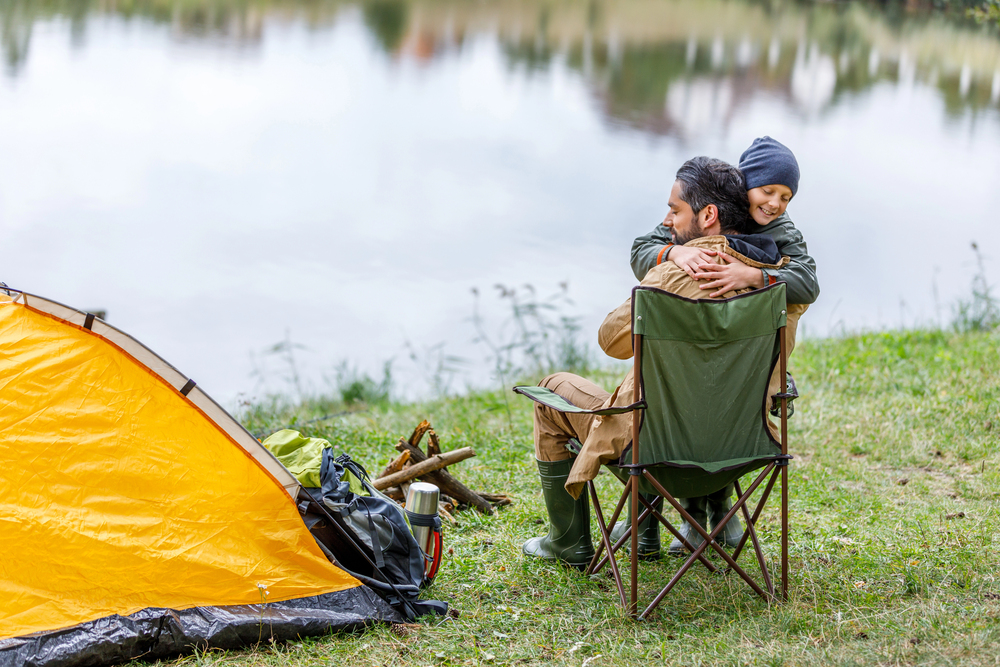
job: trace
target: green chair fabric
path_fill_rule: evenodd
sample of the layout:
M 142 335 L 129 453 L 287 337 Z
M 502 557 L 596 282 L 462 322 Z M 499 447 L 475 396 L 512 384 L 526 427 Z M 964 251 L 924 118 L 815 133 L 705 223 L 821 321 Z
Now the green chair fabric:
M 770 376 L 779 354 L 778 330 L 786 324 L 784 283 L 724 300 L 691 300 L 653 288 L 637 287 L 633 293 L 633 332 L 642 335 L 640 398 L 645 405 L 639 437 L 639 464 L 650 466 L 653 476 L 671 493 L 680 497 L 707 495 L 781 455 L 780 444 L 771 437 L 764 419 L 765 396 Z M 621 463 L 631 463 L 631 452 L 622 455 Z
M 653 288 L 637 286 L 633 291 L 633 332 L 642 335 L 640 400 L 629 406 L 591 410 L 580 408 L 547 388 L 522 386 L 514 387 L 514 391 L 561 412 L 606 415 L 620 414 L 644 407 L 639 439 L 639 463 L 650 466 L 654 478 L 677 497 L 707 496 L 780 455 L 780 444 L 773 440 L 764 421 L 765 392 L 779 352 L 778 330 L 786 324 L 785 285 L 780 283 L 725 300 L 692 300 Z M 623 482 L 628 478 L 627 471 L 615 466 L 608 466 Z M 626 449 L 619 463 L 631 464 L 631 449 Z M 643 492 L 656 492 L 643 480 Z

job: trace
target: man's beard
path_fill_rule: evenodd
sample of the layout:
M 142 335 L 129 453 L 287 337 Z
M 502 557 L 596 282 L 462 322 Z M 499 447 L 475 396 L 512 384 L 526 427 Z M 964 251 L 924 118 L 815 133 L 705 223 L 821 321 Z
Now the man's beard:
M 675 245 L 684 245 L 688 242 L 696 238 L 699 238 L 699 236 L 691 232 L 689 232 L 686 234 L 675 229 L 674 232 L 674 241 Z

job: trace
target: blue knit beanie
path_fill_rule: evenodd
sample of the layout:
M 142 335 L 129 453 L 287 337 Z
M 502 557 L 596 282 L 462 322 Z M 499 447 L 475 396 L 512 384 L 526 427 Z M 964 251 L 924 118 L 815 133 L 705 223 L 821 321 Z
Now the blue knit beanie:
M 798 187 L 800 172 L 795 156 L 786 146 L 768 136 L 764 136 L 754 140 L 751 146 L 741 155 L 739 166 L 746 180 L 746 186 L 748 190 L 758 187 L 774 184 L 786 185 L 795 194 Z

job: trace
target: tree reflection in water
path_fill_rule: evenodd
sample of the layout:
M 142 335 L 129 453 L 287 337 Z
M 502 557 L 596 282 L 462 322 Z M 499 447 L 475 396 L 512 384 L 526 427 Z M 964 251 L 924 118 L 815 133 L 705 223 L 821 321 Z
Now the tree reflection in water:
M 226 47 L 252 48 L 260 43 L 266 22 L 301 21 L 316 30 L 333 26 L 345 12 L 360 13 L 378 48 L 391 57 L 429 61 L 452 48 L 460 48 L 469 36 L 488 34 L 499 40 L 510 67 L 542 72 L 557 58 L 584 76 L 610 123 L 682 137 L 727 120 L 754 95 L 781 98 L 795 113 L 816 114 L 879 84 L 911 86 L 918 82 L 938 88 L 950 114 L 1000 106 L 1000 39 L 996 30 L 978 27 L 973 22 L 917 9 L 910 3 L 813 5 L 797 3 L 703 0 L 601 2 L 580 3 L 567 0 L 501 0 L 489 3 L 470 3 L 459 0 L 372 0 L 356 2 L 333 0 L 8 0 L 0 4 L 0 39 L 8 74 L 15 77 L 30 56 L 31 29 L 40 21 L 69 21 L 74 45 L 84 45 L 88 20 L 103 17 L 167 24 L 177 40 L 210 40 Z

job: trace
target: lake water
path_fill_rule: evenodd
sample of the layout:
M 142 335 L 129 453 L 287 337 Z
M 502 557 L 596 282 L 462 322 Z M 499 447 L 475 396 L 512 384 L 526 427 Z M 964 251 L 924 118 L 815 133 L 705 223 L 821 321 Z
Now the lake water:
M 978 242 L 990 283 L 1000 282 L 1000 38 L 996 32 L 900 6 L 884 11 L 865 4 L 809 4 L 698 0 L 333 2 L 184 0 L 41 2 L 0 2 L 0 235 L 0 281 L 85 309 L 107 309 L 109 321 L 147 344 L 223 402 L 292 388 L 290 358 L 267 350 L 290 341 L 302 391 L 323 391 L 342 359 L 373 375 L 392 358 L 400 394 L 419 396 L 441 351 L 468 360 L 449 386 L 488 382 L 487 354 L 471 321 L 477 288 L 484 329 L 500 341 L 508 306 L 493 285 L 533 285 L 541 299 L 566 286 L 587 342 L 596 350 L 596 326 L 635 284 L 628 263 L 631 241 L 661 221 L 674 172 L 685 159 L 702 153 L 734 161 L 754 137 L 769 133 L 794 149 L 803 170 L 799 193 L 789 209 L 818 264 L 822 295 L 802 320 L 805 335 L 949 322 L 953 302 L 969 295 Z

